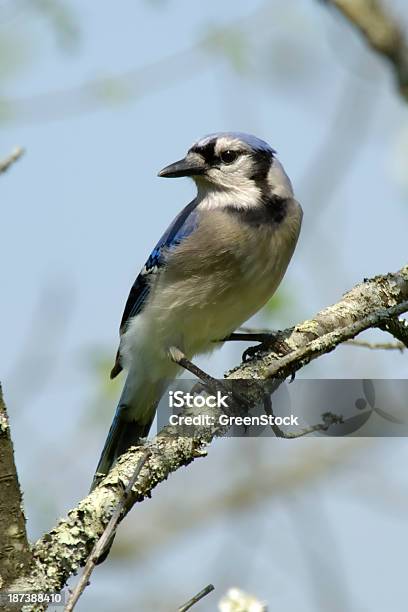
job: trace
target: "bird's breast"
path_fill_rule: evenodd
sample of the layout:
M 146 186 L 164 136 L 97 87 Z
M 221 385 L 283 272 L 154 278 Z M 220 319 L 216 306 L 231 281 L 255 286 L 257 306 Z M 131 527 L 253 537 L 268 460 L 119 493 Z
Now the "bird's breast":
M 189 355 L 206 350 L 213 345 L 213 340 L 223 338 L 241 325 L 261 308 L 274 293 L 282 278 L 293 253 L 299 233 L 302 215 L 300 206 L 293 199 L 288 207 L 287 213 L 281 223 L 267 223 L 254 226 L 225 211 L 213 211 L 202 218 L 196 231 L 168 254 L 166 264 L 152 290 L 149 302 L 149 317 L 154 334 L 163 339 L 164 344 L 174 342 Z

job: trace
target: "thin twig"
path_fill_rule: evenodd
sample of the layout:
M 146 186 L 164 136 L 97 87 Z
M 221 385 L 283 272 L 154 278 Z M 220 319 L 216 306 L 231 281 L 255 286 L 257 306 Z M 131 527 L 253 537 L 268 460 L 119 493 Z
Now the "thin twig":
M 402 352 L 407 348 L 402 342 L 398 342 L 392 343 L 394 342 L 384 343 L 379 342 L 377 343 L 371 343 L 366 341 L 351 339 L 343 343 L 346 344 L 373 350 L 398 350 Z
M 343 423 L 343 418 L 341 416 L 328 412 L 321 415 L 324 422 L 322 422 L 300 430 L 295 432 L 286 432 L 275 423 L 271 423 L 271 428 L 277 437 L 287 439 L 293 439 L 303 437 L 312 433 L 319 432 L 325 432 L 333 425 Z M 272 401 L 270 395 L 266 394 L 264 397 L 264 408 L 265 412 L 268 416 L 275 417 L 272 406 Z
M 95 545 L 88 559 L 80 579 L 69 599 L 64 609 L 64 612 L 72 612 L 79 598 L 86 587 L 89 583 L 89 579 L 91 574 L 95 568 L 99 558 L 104 552 L 106 546 L 114 533 L 130 495 L 132 490 L 143 467 L 150 455 L 150 451 L 148 448 L 140 458 L 133 475 L 124 491 L 121 499 L 117 505 L 103 533 Z
M 13 149 L 13 150 L 8 156 L 1 161 L 0 162 L 0 174 L 6 172 L 15 162 L 21 158 L 24 153 L 24 149 L 20 147 L 17 147 Z
M 213 591 L 215 587 L 211 584 L 209 584 L 197 594 L 188 601 L 185 604 L 178 608 L 178 612 L 185 612 L 211 592 Z

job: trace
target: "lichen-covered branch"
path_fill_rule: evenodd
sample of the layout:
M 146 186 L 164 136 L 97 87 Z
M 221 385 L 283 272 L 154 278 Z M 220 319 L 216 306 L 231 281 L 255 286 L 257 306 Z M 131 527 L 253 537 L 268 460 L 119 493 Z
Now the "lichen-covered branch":
M 131 495 L 131 492 L 138 478 L 140 472 L 149 455 L 149 451 L 147 450 L 142 456 L 136 468 L 135 472 L 127 485 L 118 504 L 115 509 L 102 535 L 96 543 L 88 559 L 80 580 L 73 591 L 65 608 L 64 612 L 72 612 L 79 598 L 89 582 L 89 577 L 96 566 L 100 557 L 105 552 L 107 547 L 110 548 L 115 531 Z
M 221 433 L 221 426 L 211 426 L 195 429 L 193 437 L 186 437 L 180 426 L 167 426 L 146 446 L 133 449 L 122 456 L 111 471 L 94 491 L 84 499 L 53 529 L 39 540 L 32 549 L 35 564 L 29 577 L 22 583 L 17 581 L 14 587 L 59 591 L 70 577 L 86 562 L 96 542 L 104 531 L 140 461 L 148 448 L 149 456 L 139 474 L 126 506 L 126 512 L 136 503 L 151 495 L 152 490 L 173 472 L 206 454 L 206 447 L 213 438 Z M 273 351 L 263 351 L 257 358 L 242 364 L 226 377 L 232 379 L 262 379 L 278 374 L 290 375 L 317 356 L 333 350 L 337 345 L 368 328 L 383 325 L 391 318 L 408 310 L 408 265 L 399 271 L 365 281 L 346 293 L 340 301 L 316 314 L 314 318 L 282 333 L 287 350 L 285 355 L 281 356 Z M 258 384 L 253 391 L 254 397 L 263 391 Z M 218 409 L 212 409 L 216 417 Z
M 124 489 L 131 478 L 146 451 L 145 446 L 123 455 L 108 475 L 94 491 L 83 500 L 51 531 L 43 536 L 33 547 L 34 565 L 31 575 L 23 580 L 16 580 L 12 586 L 13 590 L 59 591 L 70 576 L 76 573 L 80 566 L 84 565 L 96 542 L 104 531 L 114 511 L 122 497 Z M 194 438 L 178 437 L 176 428 L 167 427 L 148 446 L 150 454 L 139 475 L 128 502 L 129 508 L 150 495 L 155 486 L 167 478 L 169 474 L 197 458 L 206 455 L 204 447 L 212 438 L 212 434 L 209 430 Z
M 388 332 L 392 333 L 391 328 L 395 329 L 394 325 L 397 315 L 408 311 L 408 265 L 397 272 L 368 279 L 357 285 L 343 296 L 342 300 L 320 311 L 315 317 L 279 334 L 290 352 L 282 357 L 272 351 L 261 353 L 258 359 L 241 365 L 229 374 L 229 378 L 246 379 L 289 376 L 318 356 L 331 351 L 344 341 L 353 338 L 365 329 L 376 327 L 383 328 L 386 324 Z M 401 330 L 406 328 L 401 322 L 397 327 Z M 400 332 L 399 340 L 403 340 Z
M 350 22 L 358 29 L 371 48 L 389 61 L 394 70 L 398 86 L 403 97 L 408 101 L 408 45 L 404 34 L 398 21 L 383 4 L 380 0 L 322 0 L 328 4 L 334 7 Z
M 358 334 L 363 331 L 370 328 L 377 327 L 383 322 L 392 317 L 400 315 L 408 310 L 408 300 L 388 308 L 379 309 L 358 320 L 338 329 L 328 332 L 321 336 L 311 341 L 306 345 L 295 350 L 280 360 L 269 368 L 268 375 L 271 377 L 283 378 L 289 373 L 293 374 L 314 359 L 333 350 L 341 343 L 353 338 Z
M 6 588 L 16 577 L 28 573 L 32 557 L 26 533 L 24 513 L 22 507 L 22 501 L 17 472 L 14 460 L 13 446 L 11 438 L 8 418 L 0 386 L 0 590 Z

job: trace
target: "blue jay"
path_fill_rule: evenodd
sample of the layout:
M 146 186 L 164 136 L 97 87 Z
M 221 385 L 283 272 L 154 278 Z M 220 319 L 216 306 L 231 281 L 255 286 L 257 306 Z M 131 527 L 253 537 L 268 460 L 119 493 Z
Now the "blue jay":
M 111 378 L 117 376 L 124 368 L 127 372 L 126 382 L 97 469 L 93 486 L 109 471 L 118 457 L 148 434 L 158 403 L 170 380 L 177 376 L 180 366 L 171 358 L 174 346 L 190 360 L 197 354 L 212 351 L 215 342 L 224 339 L 261 308 L 275 292 L 285 272 L 296 246 L 302 219 L 302 208 L 294 198 L 291 183 L 273 149 L 265 142 L 249 134 L 229 132 L 209 135 L 196 142 L 182 159 L 159 171 L 159 177 L 192 177 L 197 187 L 197 197 L 181 211 L 156 245 L 130 291 L 120 326 L 120 344 Z

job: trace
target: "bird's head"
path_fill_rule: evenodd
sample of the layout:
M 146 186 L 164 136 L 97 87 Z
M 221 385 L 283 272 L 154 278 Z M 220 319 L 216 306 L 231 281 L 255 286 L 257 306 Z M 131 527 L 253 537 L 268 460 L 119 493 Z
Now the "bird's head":
M 254 136 L 238 132 L 225 132 L 206 136 L 193 144 L 184 158 L 162 169 L 157 176 L 170 178 L 188 176 L 194 179 L 200 191 L 220 191 L 243 194 L 248 193 L 262 197 L 269 197 L 273 195 L 285 198 L 293 195 L 290 181 L 277 158 L 274 149 L 266 142 Z

